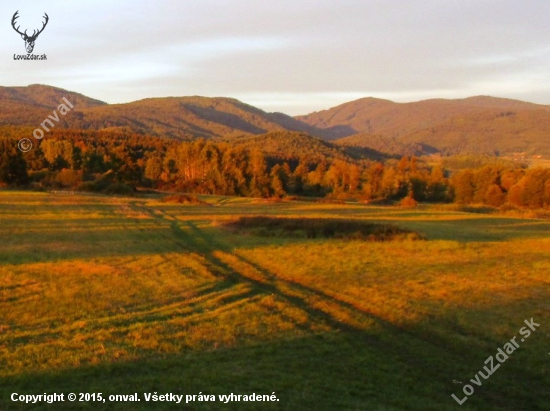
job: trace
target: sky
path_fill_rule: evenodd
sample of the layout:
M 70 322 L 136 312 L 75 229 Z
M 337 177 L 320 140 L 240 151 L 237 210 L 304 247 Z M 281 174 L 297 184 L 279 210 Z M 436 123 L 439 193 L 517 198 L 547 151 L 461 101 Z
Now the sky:
M 363 97 L 374 97 L 404 102 L 435 98 L 463 98 L 475 95 L 506 97 L 550 105 L 550 0 L 195 0 L 108 0 L 77 2 L 73 0 L 17 1 L 0 3 L 0 86 L 25 86 L 31 84 L 46 84 L 74 91 L 111 103 L 123 103 L 150 97 L 202 95 L 232 97 L 265 110 L 297 115 L 325 109 Z M 47 61 L 14 61 L 14 54 L 26 54 L 23 40 L 11 27 L 12 16 L 18 9 L 20 29 L 40 29 L 44 11 L 50 16 L 49 24 L 36 41 L 34 54 L 47 54 Z

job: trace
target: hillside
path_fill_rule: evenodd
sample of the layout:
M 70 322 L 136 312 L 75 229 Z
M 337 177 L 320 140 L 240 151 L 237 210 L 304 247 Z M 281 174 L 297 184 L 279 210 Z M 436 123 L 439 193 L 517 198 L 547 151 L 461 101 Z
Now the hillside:
M 43 108 L 52 110 L 58 107 L 60 100 L 64 97 L 68 99 L 72 104 L 82 109 L 103 106 L 107 105 L 107 103 L 87 97 L 81 94 L 50 86 L 36 84 L 25 87 L 4 87 L 0 86 L 0 102 L 7 105 L 9 103 L 30 105 L 39 108 Z
M 479 153 L 495 155 L 512 155 L 517 154 L 550 156 L 550 146 L 547 138 L 550 128 L 550 106 L 546 106 L 506 99 L 479 96 L 458 100 L 429 100 L 413 103 L 397 103 L 369 98 L 347 103 L 331 109 L 296 118 L 320 129 L 339 145 L 369 148 L 393 155 L 429 154 L 437 152 L 448 155 L 460 153 Z
M 503 110 L 545 110 L 550 114 L 550 107 L 513 100 L 481 96 L 457 100 L 433 99 L 410 103 L 396 103 L 391 101 L 372 98 L 366 98 L 354 101 L 326 110 L 296 117 L 300 121 L 323 130 L 327 139 L 336 139 L 360 133 L 376 134 L 398 138 L 423 129 L 439 124 L 452 118 L 488 111 L 499 113 Z
M 426 154 L 430 154 L 438 152 L 439 150 L 432 146 L 426 144 L 414 142 L 407 142 L 401 139 L 394 137 L 389 137 L 365 133 L 362 133 L 332 141 L 334 144 L 342 146 L 349 150 L 353 148 L 360 149 L 369 149 L 390 155 L 398 156 L 407 155 L 409 156 L 413 155 L 418 156 Z
M 550 113 L 546 110 L 540 109 L 538 110 L 520 110 L 495 113 L 491 112 L 485 112 L 472 114 L 466 117 L 455 117 L 433 127 L 420 130 L 405 136 L 400 140 L 402 144 L 410 144 L 414 142 L 420 142 L 436 149 L 444 155 L 450 155 L 462 153 L 471 153 L 497 155 L 510 155 L 524 153 L 528 156 L 535 155 L 550 156 Z
M 110 105 L 78 94 L 47 86 L 30 86 L 28 87 L 4 87 L 0 89 L 0 125 L 20 125 L 37 126 L 59 105 L 63 97 L 67 97 L 75 107 L 70 113 L 61 118 L 58 127 L 76 129 L 91 130 L 110 129 L 176 139 L 217 138 L 244 135 L 257 135 L 272 131 L 290 130 L 303 131 L 316 135 L 315 128 L 281 113 L 268 113 L 234 99 L 227 98 L 181 97 L 151 98 L 125 104 Z
M 180 139 L 207 138 L 218 138 L 244 134 L 253 135 L 279 130 L 284 130 L 284 127 L 272 120 L 268 113 L 234 99 L 197 97 L 177 97 L 147 99 L 127 104 L 122 104 L 83 110 L 83 117 L 77 120 L 72 120 L 71 127 L 76 128 L 128 127 L 137 132 Z
M 336 160 L 352 161 L 363 159 L 383 159 L 387 156 L 373 150 L 363 149 L 358 150 L 353 147 L 345 147 L 336 145 L 300 132 L 277 131 L 261 135 L 236 138 L 229 140 L 233 145 L 242 146 L 252 150 L 258 150 L 264 153 L 268 157 L 280 160 L 290 161 L 303 159 L 307 159 L 308 162 L 315 163 L 325 159 L 329 161 Z
M 43 85 L 34 85 L 26 87 L 0 87 L 0 126 L 23 126 L 35 128 L 67 97 L 75 107 L 55 125 L 57 129 L 68 128 L 75 130 L 100 130 L 185 140 L 200 138 L 211 139 L 226 139 L 262 135 L 274 132 L 296 132 L 336 142 L 346 154 L 354 158 L 375 158 L 383 153 L 390 155 L 478 153 L 494 155 L 535 155 L 550 156 L 548 137 L 550 129 L 550 107 L 514 100 L 482 96 L 456 100 L 435 99 L 411 103 L 400 103 L 372 98 L 365 98 L 326 110 L 294 118 L 282 113 L 269 113 L 231 98 L 185 97 L 152 98 L 129 103 L 111 105 L 70 91 Z M 309 141 L 299 149 L 299 144 L 289 146 L 286 140 L 277 148 L 279 155 L 296 156 L 301 150 L 312 151 Z M 326 150 L 321 146 L 316 144 L 315 149 Z M 269 138 L 280 138 L 284 133 Z
M 64 97 L 68 99 L 74 106 L 80 109 L 84 109 L 103 106 L 107 104 L 98 100 L 93 99 L 77 93 L 54 87 L 41 85 L 31 85 L 27 87 L 0 87 L 0 125 L 26 125 L 34 127 L 39 124 L 58 107 Z

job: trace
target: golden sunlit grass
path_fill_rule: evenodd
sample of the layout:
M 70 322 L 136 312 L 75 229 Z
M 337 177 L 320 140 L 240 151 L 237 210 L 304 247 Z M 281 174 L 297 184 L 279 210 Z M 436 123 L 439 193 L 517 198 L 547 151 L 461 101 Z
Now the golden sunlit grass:
M 455 406 L 449 394 L 462 392 L 454 381 L 473 377 L 485 359 L 515 334 L 531 316 L 542 326 L 517 354 L 469 400 L 470 409 L 487 410 L 539 409 L 548 399 L 549 367 L 538 359 L 547 352 L 550 299 L 550 222 L 420 207 L 415 210 L 364 206 L 300 203 L 268 203 L 214 196 L 199 196 L 207 205 L 170 204 L 151 198 L 122 198 L 88 195 L 0 192 L 0 386 L 0 409 L 12 409 L 5 393 L 24 389 L 59 390 L 60 380 L 69 391 L 93 385 L 104 392 L 121 393 L 145 389 L 173 391 L 195 389 L 223 394 L 247 389 L 279 392 L 281 400 L 273 409 L 377 409 L 446 410 Z M 402 240 L 377 243 L 343 239 L 267 237 L 231 232 L 223 222 L 254 215 L 289 218 L 348 219 L 387 223 L 425 234 L 427 241 Z M 522 391 L 529 380 L 529 392 Z
M 448 241 L 369 244 L 365 245 L 355 242 L 343 242 L 327 244 L 271 246 L 261 249 L 239 250 L 238 254 L 259 264 L 278 278 L 313 287 L 317 290 L 349 303 L 363 311 L 369 312 L 394 324 L 416 323 L 425 319 L 468 310 L 484 311 L 487 316 L 495 316 L 493 310 L 503 317 L 514 317 L 517 313 L 517 304 L 524 304 L 535 315 L 547 318 L 550 302 L 541 297 L 548 291 L 550 284 L 549 271 L 550 239 L 537 240 L 515 240 L 503 243 L 464 244 Z M 479 333 L 492 334 L 492 325 L 486 325 L 481 318 Z

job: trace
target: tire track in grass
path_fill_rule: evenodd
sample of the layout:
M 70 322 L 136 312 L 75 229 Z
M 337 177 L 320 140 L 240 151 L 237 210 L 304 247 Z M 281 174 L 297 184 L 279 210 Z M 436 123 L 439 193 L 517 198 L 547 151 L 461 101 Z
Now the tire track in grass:
M 427 378 L 442 384 L 441 389 L 446 395 L 448 390 L 454 387 L 448 382 L 453 372 L 450 367 L 430 367 L 423 359 L 436 359 L 439 365 L 443 364 L 450 366 L 464 363 L 463 353 L 468 351 L 467 347 L 463 350 L 453 350 L 448 347 L 439 345 L 423 334 L 401 328 L 373 314 L 357 308 L 352 304 L 335 298 L 311 287 L 282 279 L 264 268 L 233 252 L 233 247 L 209 235 L 199 228 L 193 220 L 180 221 L 166 212 L 158 209 L 147 211 L 153 216 L 166 228 L 170 228 L 173 239 L 183 250 L 197 253 L 203 257 L 211 271 L 233 283 L 247 283 L 252 285 L 256 293 L 275 295 L 279 298 L 304 311 L 312 319 L 328 325 L 333 330 L 348 334 L 389 355 L 397 361 L 412 369 L 421 370 Z M 478 397 L 489 402 L 494 401 L 494 393 L 490 391 L 485 393 L 480 392 Z

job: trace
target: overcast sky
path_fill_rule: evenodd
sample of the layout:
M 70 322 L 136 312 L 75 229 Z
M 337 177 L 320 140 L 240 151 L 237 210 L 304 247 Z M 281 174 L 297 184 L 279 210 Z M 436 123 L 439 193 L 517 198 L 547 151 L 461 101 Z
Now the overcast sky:
M 550 1 L 546 0 L 178 0 L 94 0 L 79 2 L 73 0 L 21 1 L 0 3 L 0 86 L 19 86 L 38 83 L 65 88 L 111 103 L 128 102 L 148 97 L 197 95 L 234 97 L 268 111 L 280 111 L 290 114 L 304 114 L 370 95 L 402 102 L 433 98 L 459 98 L 475 95 L 492 95 L 550 104 Z M 36 42 L 34 54 L 47 53 L 48 61 L 13 61 L 13 54 L 26 54 L 23 40 L 11 27 L 11 17 L 19 9 L 21 29 L 39 29 L 44 11 L 51 20 Z

